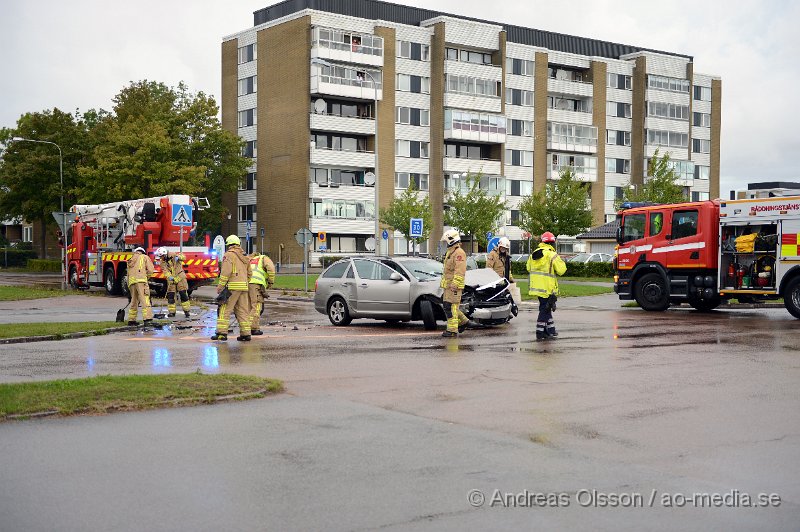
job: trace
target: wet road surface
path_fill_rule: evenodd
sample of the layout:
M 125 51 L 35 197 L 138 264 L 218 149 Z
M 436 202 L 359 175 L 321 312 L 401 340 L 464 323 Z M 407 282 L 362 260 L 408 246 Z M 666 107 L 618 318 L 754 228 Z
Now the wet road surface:
M 263 375 L 283 379 L 288 392 L 281 397 L 243 404 L 62 420 L 0 424 L 0 466 L 12 472 L 17 486 L 33 490 L 68 450 L 87 446 L 85 461 L 99 451 L 101 464 L 113 461 L 98 440 L 138 452 L 167 453 L 151 465 L 169 486 L 187 474 L 180 464 L 196 460 L 211 467 L 178 493 L 170 492 L 176 512 L 156 511 L 166 517 L 186 514 L 199 497 L 218 492 L 250 498 L 262 493 L 265 507 L 241 513 L 243 501 L 228 497 L 212 508 L 222 515 L 241 515 L 251 527 L 260 519 L 277 519 L 281 529 L 352 529 L 394 525 L 400 528 L 470 529 L 505 528 L 542 524 L 551 528 L 583 528 L 793 529 L 800 520 L 800 340 L 800 322 L 781 309 L 731 310 L 702 314 L 681 308 L 658 314 L 621 308 L 614 295 L 560 300 L 556 318 L 561 338 L 545 343 L 534 341 L 535 312 L 529 307 L 507 326 L 469 332 L 452 341 L 422 330 L 421 325 L 363 321 L 344 328 L 333 327 L 307 303 L 270 300 L 265 334 L 249 343 L 209 341 L 213 317 L 193 321 L 194 328 L 118 334 L 102 337 L 0 347 L 0 381 L 10 381 L 105 374 L 204 370 Z M 783 499 L 780 508 L 580 509 L 574 494 L 584 488 L 608 492 L 645 491 L 776 493 Z M 569 510 L 470 508 L 466 492 L 471 488 L 571 492 L 574 500 Z M 126 467 L 115 465 L 111 471 L 97 469 L 81 477 L 94 486 L 125 478 Z M 72 444 L 58 444 L 53 459 L 39 460 L 32 441 L 58 441 L 64 433 Z M 167 436 L 165 445 L 157 438 L 139 445 L 123 445 L 129 432 Z M 295 508 L 311 484 L 326 492 L 308 508 Z M 224 464 L 232 465 L 223 490 L 216 484 Z M 49 485 L 62 487 L 70 478 L 48 473 Z M 20 497 L 4 491 L 0 508 Z M 54 492 L 58 504 L 76 503 Z M 19 510 L 20 524 L 33 514 Z M 204 455 L 218 445 L 221 456 Z M 342 519 L 332 523 L 322 518 L 333 514 Z M 134 484 L 147 492 L 148 480 Z M 241 485 L 234 485 L 237 471 L 241 472 Z

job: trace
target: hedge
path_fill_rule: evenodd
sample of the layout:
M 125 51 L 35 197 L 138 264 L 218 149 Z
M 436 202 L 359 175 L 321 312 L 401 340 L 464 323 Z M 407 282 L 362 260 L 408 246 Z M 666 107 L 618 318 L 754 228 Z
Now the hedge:
M 341 256 L 338 256 L 324 255 L 320 257 L 320 258 L 323 268 L 327 268 L 330 265 L 346 257 Z
M 35 259 L 37 255 L 35 251 L 31 250 L 21 250 L 14 248 L 4 248 L 0 250 L 0 266 L 5 267 L 26 267 L 28 259 Z
M 61 273 L 61 260 L 33 259 L 28 259 L 27 264 L 27 268 L 29 271 L 40 272 L 54 272 Z
M 610 279 L 614 276 L 612 263 L 601 263 L 597 262 L 587 263 L 567 262 L 567 271 L 564 276 L 579 277 L 607 277 Z M 512 275 L 525 278 L 528 274 L 525 262 L 512 262 Z M 477 261 L 479 267 L 485 267 L 485 261 Z

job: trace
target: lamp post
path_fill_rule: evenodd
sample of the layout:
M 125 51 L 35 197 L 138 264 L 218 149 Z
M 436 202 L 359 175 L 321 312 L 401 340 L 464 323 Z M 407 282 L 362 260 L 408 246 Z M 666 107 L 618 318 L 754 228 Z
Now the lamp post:
M 380 181 L 379 166 L 379 147 L 378 125 L 377 121 L 378 117 L 378 101 L 377 84 L 373 76 L 368 70 L 364 69 L 363 71 L 369 78 L 373 86 L 374 95 L 375 129 L 375 176 L 376 176 L 374 188 L 375 196 L 375 204 L 374 209 L 375 223 L 374 232 L 376 244 L 376 254 L 381 254 L 381 240 L 379 217 L 379 185 Z M 333 68 L 333 64 L 325 60 L 318 58 L 312 58 L 310 63 Z M 347 66 L 341 67 L 358 72 L 362 72 L 362 70 Z
M 10 140 L 15 141 L 49 144 L 54 146 L 58 149 L 59 155 L 60 198 L 60 210 L 62 218 L 62 240 L 63 240 L 61 252 L 61 289 L 66 290 L 66 269 L 65 265 L 66 261 L 67 232 L 66 227 L 66 215 L 64 211 L 63 169 L 63 157 L 61 147 L 54 142 L 48 141 L 30 139 L 19 137 L 14 137 Z

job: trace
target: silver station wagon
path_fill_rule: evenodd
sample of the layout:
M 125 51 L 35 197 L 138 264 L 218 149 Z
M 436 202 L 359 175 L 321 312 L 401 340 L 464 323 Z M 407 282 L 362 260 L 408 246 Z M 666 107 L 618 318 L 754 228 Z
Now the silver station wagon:
M 354 319 L 363 318 L 382 319 L 388 321 L 403 321 L 422 320 L 426 330 L 435 330 L 437 320 L 445 320 L 441 299 L 442 291 L 440 287 L 443 265 L 435 260 L 419 257 L 354 257 L 341 260 L 328 267 L 316 281 L 315 308 L 319 312 L 327 315 L 332 324 L 339 326 L 347 325 Z M 491 270 L 481 269 L 467 272 L 461 310 L 473 320 L 484 325 L 494 325 L 506 322 L 516 315 L 517 310 L 507 289 L 508 282 Z

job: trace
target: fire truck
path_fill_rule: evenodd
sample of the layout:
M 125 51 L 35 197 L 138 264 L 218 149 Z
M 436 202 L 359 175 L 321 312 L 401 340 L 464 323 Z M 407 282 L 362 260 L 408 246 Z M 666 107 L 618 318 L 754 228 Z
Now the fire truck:
M 621 300 L 635 300 L 644 309 L 650 311 L 664 311 L 672 304 L 687 303 L 701 311 L 713 310 L 725 300 L 734 298 L 742 302 L 755 302 L 783 298 L 786 309 L 800 320 L 800 196 L 725 201 L 719 200 L 663 205 L 633 205 L 620 211 L 617 216 L 621 226 L 617 229 L 617 249 L 614 260 L 615 269 L 614 288 Z
M 209 207 L 206 198 L 191 198 L 187 195 L 165 195 L 165 196 L 93 205 L 74 205 L 70 210 L 77 216 L 67 231 L 67 279 L 73 288 L 84 289 L 94 286 L 104 286 L 109 295 L 128 294 L 127 273 L 127 261 L 132 255 L 135 248 L 142 246 L 153 259 L 155 250 L 162 246 L 173 253 L 181 250 L 186 259 L 183 263 L 190 291 L 209 283 L 218 276 L 218 261 L 216 256 L 205 247 L 181 245 L 189 241 L 190 234 L 197 226 L 193 218 L 191 228 L 172 224 L 172 205 L 192 205 L 192 217 L 196 211 Z M 163 295 L 166 291 L 168 280 L 155 260 L 155 272 L 149 283 L 155 294 Z

